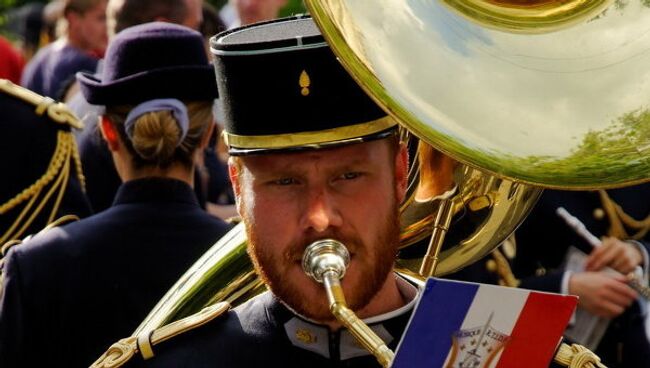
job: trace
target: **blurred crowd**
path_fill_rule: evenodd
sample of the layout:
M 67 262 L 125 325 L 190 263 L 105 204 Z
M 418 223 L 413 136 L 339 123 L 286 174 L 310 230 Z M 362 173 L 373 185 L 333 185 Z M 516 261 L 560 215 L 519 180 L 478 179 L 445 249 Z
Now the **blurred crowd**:
M 4 78 L 40 94 L 67 103 L 84 123 L 84 130 L 76 132 L 87 184 L 87 193 L 94 213 L 109 208 L 121 181 L 113 168 L 113 164 L 96 127 L 98 109 L 84 101 L 75 79 L 76 72 L 89 72 L 100 73 L 102 69 L 102 60 L 110 38 L 120 31 L 130 26 L 153 21 L 164 21 L 180 24 L 198 31 L 204 36 L 206 52 L 209 56 L 209 38 L 222 31 L 243 25 L 277 18 L 288 0 L 235 0 L 227 2 L 219 9 L 201 0 L 162 0 L 158 1 L 100 0 L 53 0 L 47 3 L 29 3 L 7 13 L 5 29 L 15 37 L 13 42 L 0 35 L 0 78 Z M 215 216 L 226 219 L 235 215 L 234 202 L 225 167 L 225 150 L 219 137 L 220 129 L 220 107 L 217 101 L 214 110 L 218 128 L 213 134 L 197 169 L 195 179 L 195 189 L 202 207 Z

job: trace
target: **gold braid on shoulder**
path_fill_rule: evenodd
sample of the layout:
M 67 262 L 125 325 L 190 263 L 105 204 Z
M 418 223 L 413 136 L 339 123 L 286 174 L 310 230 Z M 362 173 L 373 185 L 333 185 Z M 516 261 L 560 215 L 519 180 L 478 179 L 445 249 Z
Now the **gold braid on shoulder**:
M 650 229 L 650 213 L 646 218 L 639 220 L 635 219 L 625 212 L 620 205 L 613 201 L 605 190 L 599 190 L 600 197 L 605 213 L 606 213 L 610 223 L 610 228 L 607 235 L 625 240 L 627 239 L 638 240 L 644 238 Z M 629 234 L 626 228 L 634 232 L 635 233 Z
M 82 172 L 80 157 L 73 134 L 69 131 L 58 131 L 56 147 L 45 173 L 32 184 L 7 201 L 0 204 L 0 216 L 21 205 L 25 205 L 13 223 L 5 233 L 0 235 L 0 245 L 10 240 L 21 238 L 28 228 L 50 200 L 54 201 L 46 223 L 51 223 L 57 213 L 69 179 L 70 171 L 70 165 L 74 164 L 76 173 L 83 190 L 85 190 L 85 179 Z M 9 81 L 0 79 L 0 91 L 9 94 L 35 106 L 35 113 L 40 116 L 46 115 L 56 123 L 67 125 L 79 129 L 84 127 L 66 105 L 59 103 L 48 97 L 44 97 L 24 88 L 17 86 Z

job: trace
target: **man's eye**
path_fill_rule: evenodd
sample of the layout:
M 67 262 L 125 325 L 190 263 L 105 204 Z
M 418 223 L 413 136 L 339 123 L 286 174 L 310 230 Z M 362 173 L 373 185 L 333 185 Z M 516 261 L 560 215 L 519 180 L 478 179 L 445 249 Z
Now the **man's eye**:
M 296 180 L 293 178 L 280 178 L 282 179 L 275 180 L 273 183 L 276 185 L 284 186 L 294 184 L 296 183 Z
M 346 180 L 350 180 L 358 178 L 361 174 L 362 173 L 356 172 L 348 172 L 341 175 L 340 178 Z

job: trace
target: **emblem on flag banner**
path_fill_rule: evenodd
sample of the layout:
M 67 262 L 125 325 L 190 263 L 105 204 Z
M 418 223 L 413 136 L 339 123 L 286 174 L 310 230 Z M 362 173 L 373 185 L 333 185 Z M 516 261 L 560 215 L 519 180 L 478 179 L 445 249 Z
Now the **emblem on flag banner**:
M 392 367 L 397 368 L 439 367 L 444 368 L 513 368 L 520 367 L 535 368 L 548 367 L 567 324 L 577 304 L 576 297 L 504 287 L 430 278 L 427 282 L 399 346 Z
M 490 318 L 484 326 L 461 330 L 453 334 L 452 339 L 452 348 L 446 368 L 460 368 L 489 367 L 494 358 L 501 350 L 508 340 L 509 336 L 493 328 L 490 324 L 493 314 L 491 314 Z

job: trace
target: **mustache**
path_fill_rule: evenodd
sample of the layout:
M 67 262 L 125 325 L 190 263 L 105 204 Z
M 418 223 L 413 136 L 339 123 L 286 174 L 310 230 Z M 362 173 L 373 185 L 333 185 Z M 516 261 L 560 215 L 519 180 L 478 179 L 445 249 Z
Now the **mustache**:
M 348 250 L 353 255 L 362 244 L 361 240 L 358 236 L 350 234 L 343 234 L 338 231 L 332 231 L 327 233 L 320 233 L 316 235 L 307 235 L 291 243 L 284 255 L 285 260 L 292 262 L 301 262 L 305 249 L 311 244 L 317 241 L 325 239 L 333 239 L 338 241 L 345 245 Z

